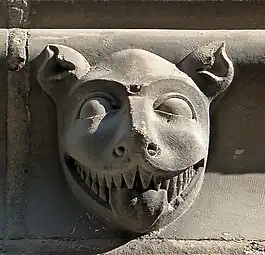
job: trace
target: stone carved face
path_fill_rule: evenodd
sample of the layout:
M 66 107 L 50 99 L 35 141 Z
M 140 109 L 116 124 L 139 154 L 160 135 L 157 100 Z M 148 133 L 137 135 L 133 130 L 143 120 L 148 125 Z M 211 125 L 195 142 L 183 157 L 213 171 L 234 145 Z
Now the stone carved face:
M 81 202 L 110 224 L 132 232 L 144 233 L 164 227 L 185 212 L 197 196 L 203 180 L 208 151 L 209 135 L 209 103 L 227 88 L 233 79 L 234 71 L 233 66 L 226 54 L 224 44 L 216 42 L 204 46 L 193 52 L 176 65 L 148 51 L 137 49 L 130 49 L 119 51 L 92 67 L 81 54 L 70 48 L 60 45 L 48 45 L 40 55 L 41 63 L 38 73 L 38 80 L 44 91 L 53 98 L 57 106 L 59 146 L 62 165 L 71 188 Z

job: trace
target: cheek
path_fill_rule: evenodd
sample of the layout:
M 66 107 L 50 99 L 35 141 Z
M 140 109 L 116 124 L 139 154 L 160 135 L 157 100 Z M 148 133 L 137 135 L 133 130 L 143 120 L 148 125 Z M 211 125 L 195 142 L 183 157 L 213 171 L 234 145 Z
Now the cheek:
M 179 127 L 177 128 L 173 131 L 169 131 L 168 138 L 169 139 L 165 138 L 165 142 L 169 147 L 173 149 L 175 156 L 176 154 L 180 157 L 185 157 L 189 154 L 189 157 L 194 157 L 198 154 L 204 153 L 207 149 L 208 140 L 207 138 L 203 133 L 200 127 L 189 126 L 187 129 L 182 129 Z
M 73 157 L 80 162 L 89 163 L 88 160 L 93 160 L 93 162 L 99 162 L 103 154 L 103 151 L 107 144 L 111 143 L 116 129 L 115 125 L 112 125 L 112 121 L 104 116 L 97 116 L 92 119 L 80 120 L 75 121 L 66 131 L 63 138 L 65 142 L 65 150 L 69 155 Z
M 207 126 L 203 127 L 197 122 L 193 120 L 189 120 L 183 117 L 174 123 L 161 123 L 156 126 L 157 136 L 158 142 L 161 148 L 161 158 L 168 159 L 168 163 L 173 166 L 173 165 L 180 168 L 185 167 L 193 164 L 207 156 L 208 144 L 208 130 Z

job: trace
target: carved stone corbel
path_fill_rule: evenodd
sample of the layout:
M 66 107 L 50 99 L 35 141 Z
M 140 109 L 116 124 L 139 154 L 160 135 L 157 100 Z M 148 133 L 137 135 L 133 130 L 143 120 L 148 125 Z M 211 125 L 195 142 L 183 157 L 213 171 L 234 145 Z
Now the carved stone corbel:
M 214 42 L 197 49 L 176 65 L 150 52 L 140 49 L 127 49 L 116 52 L 95 66 L 90 66 L 87 60 L 78 52 L 68 47 L 60 45 L 47 45 L 40 56 L 41 64 L 37 76 L 42 89 L 53 98 L 57 106 L 58 124 L 58 137 L 61 161 L 67 179 L 72 190 L 84 205 L 106 221 L 128 231 L 142 233 L 153 231 L 165 226 L 175 220 L 187 210 L 198 194 L 202 184 L 208 154 L 209 136 L 209 107 L 212 100 L 227 89 L 233 80 L 234 72 L 233 64 L 226 54 L 224 42 Z

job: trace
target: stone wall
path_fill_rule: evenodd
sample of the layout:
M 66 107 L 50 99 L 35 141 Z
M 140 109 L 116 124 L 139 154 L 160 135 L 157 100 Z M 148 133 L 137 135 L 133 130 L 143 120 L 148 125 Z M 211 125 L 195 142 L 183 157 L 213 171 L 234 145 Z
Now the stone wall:
M 0 189 L 0 244 L 2 254 L 120 254 L 265 254 L 264 234 L 265 218 L 264 190 L 265 172 L 264 158 L 265 148 L 263 141 L 265 121 L 264 86 L 264 54 L 265 50 L 264 13 L 265 3 L 248 1 L 111 1 L 107 2 L 79 1 L 10 1 L 4 2 L 0 1 L 0 93 Z M 212 113 L 210 150 L 205 179 L 199 195 L 190 209 L 174 223 L 159 231 L 139 237 L 131 236 L 105 226 L 89 211 L 82 206 L 71 192 L 63 174 L 58 152 L 57 129 L 57 118 L 55 106 L 51 99 L 44 94 L 36 78 L 38 63 L 37 58 L 47 44 L 62 44 L 77 50 L 93 65 L 114 52 L 129 48 L 141 48 L 152 52 L 172 62 L 176 63 L 198 47 L 208 42 L 225 40 L 227 52 L 235 67 L 235 76 L 232 84 L 225 96 L 212 104 Z

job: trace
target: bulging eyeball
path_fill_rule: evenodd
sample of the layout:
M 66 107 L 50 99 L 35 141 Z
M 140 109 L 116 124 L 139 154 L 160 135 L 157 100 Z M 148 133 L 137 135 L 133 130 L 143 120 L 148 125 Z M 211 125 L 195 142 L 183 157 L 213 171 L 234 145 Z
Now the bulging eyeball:
M 110 111 L 113 110 L 113 107 L 110 101 L 104 98 L 94 97 L 96 98 L 92 98 L 86 101 L 82 106 L 79 113 L 79 119 L 84 119 L 99 115 L 104 115 Z

